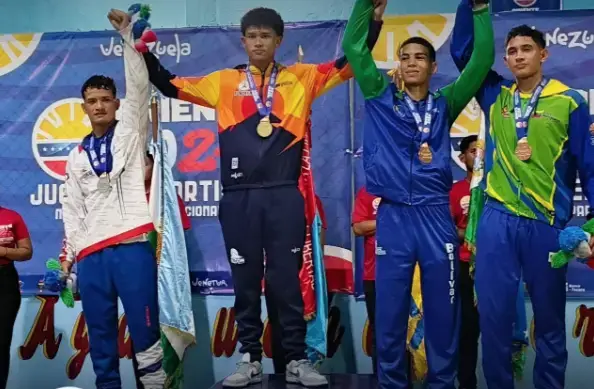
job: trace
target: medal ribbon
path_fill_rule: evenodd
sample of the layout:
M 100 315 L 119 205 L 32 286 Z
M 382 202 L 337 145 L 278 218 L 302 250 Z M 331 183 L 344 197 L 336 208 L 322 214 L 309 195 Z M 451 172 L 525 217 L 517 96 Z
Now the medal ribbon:
M 266 104 L 264 105 L 260 96 L 256 83 L 252 74 L 248 67 L 246 71 L 246 76 L 248 81 L 252 96 L 260 114 L 263 117 L 268 117 L 272 110 L 272 105 L 274 93 L 278 71 L 276 64 L 273 64 L 273 69 L 272 69 L 268 86 L 266 100 Z
M 514 94 L 514 116 L 516 124 L 517 138 L 520 140 L 527 137 L 529 119 L 535 109 L 538 102 L 539 98 L 547 84 L 549 80 L 547 78 L 543 78 L 533 93 L 528 103 L 527 103 L 525 112 L 522 112 L 522 108 L 520 92 L 517 86 Z
M 114 132 L 112 127 L 103 137 L 97 139 L 92 133 L 83 140 L 83 146 L 86 152 L 92 167 L 97 176 L 101 176 L 102 174 L 111 172 L 113 163 L 113 157 L 111 151 L 111 145 Z M 95 147 L 95 142 L 99 142 L 99 154 L 98 156 Z
M 404 94 L 404 98 L 421 134 L 421 144 L 427 143 L 430 136 L 430 133 L 432 121 L 432 110 L 434 102 L 433 95 L 429 93 L 426 104 L 426 108 L 424 116 L 424 120 L 422 120 L 421 116 L 416 108 L 415 104 L 410 97 L 406 94 Z

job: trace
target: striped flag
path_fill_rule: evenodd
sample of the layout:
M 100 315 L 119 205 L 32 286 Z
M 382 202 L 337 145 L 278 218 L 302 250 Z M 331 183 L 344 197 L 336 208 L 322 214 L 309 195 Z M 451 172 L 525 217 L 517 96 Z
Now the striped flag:
M 324 261 L 324 251 L 321 240 L 322 223 L 317 205 L 314 183 L 311 166 L 311 119 L 307 124 L 307 128 L 304 140 L 299 188 L 303 196 L 305 203 L 306 231 L 306 239 L 303 250 L 303 264 L 299 275 L 300 279 L 302 296 L 304 303 L 304 315 L 307 322 L 306 342 L 308 358 L 313 364 L 322 362 L 327 355 L 327 335 L 328 313 L 327 285 Z M 298 46 L 298 64 L 303 61 L 304 54 L 302 46 Z
M 309 129 L 304 138 L 301 173 L 299 184 L 300 189 L 305 201 L 306 223 L 306 240 L 303 251 L 303 265 L 300 276 L 303 297 L 306 309 L 305 315 L 307 322 L 306 344 L 308 351 L 308 359 L 313 363 L 321 362 L 327 356 L 327 332 L 328 312 L 327 289 L 323 248 L 321 242 L 321 233 L 322 223 L 316 203 L 315 191 L 310 161 L 311 143 L 311 137 Z
M 183 388 L 183 359 L 186 349 L 196 342 L 192 305 L 190 277 L 186 245 L 179 206 L 171 167 L 172 163 L 167 159 L 167 145 L 159 132 L 158 140 L 150 145 L 150 152 L 154 159 L 154 163 L 149 202 L 149 208 L 156 230 L 151 237 L 151 241 L 156 250 L 156 255 L 159 266 L 158 271 L 158 289 L 159 313 L 162 347 L 164 352 L 163 367 L 167 377 L 165 388 L 178 389 Z
M 465 234 L 465 244 L 471 253 L 470 266 L 471 275 L 474 271 L 476 250 L 476 234 L 478 226 L 478 222 L 484 206 L 485 198 L 483 180 L 484 170 L 485 136 L 485 126 L 481 124 L 476 147 L 476 155 L 473 168 L 473 173 L 470 186 L 471 192 L 471 197 L 468 215 L 468 222 Z

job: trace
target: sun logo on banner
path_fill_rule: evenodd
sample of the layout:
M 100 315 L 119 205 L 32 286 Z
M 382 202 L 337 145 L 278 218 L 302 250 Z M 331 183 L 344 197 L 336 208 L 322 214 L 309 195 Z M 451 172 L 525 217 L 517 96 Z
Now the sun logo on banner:
M 402 42 L 411 37 L 418 36 L 423 37 L 433 44 L 436 50 L 445 44 L 453 28 L 454 22 L 454 15 L 446 14 L 438 14 L 434 15 L 385 16 L 381 33 L 372 54 L 379 69 L 392 69 L 396 67 L 398 58 L 397 52 L 399 47 Z
M 478 136 L 485 123 L 485 116 L 477 101 L 473 98 L 460 114 L 452 126 L 450 132 L 452 142 L 451 143 L 451 154 L 452 158 L 461 169 L 465 169 L 464 164 L 458 159 L 459 151 L 459 143 L 463 137 L 474 135 Z
M 65 180 L 65 169 L 68 156 L 71 150 L 79 145 L 83 138 L 92 131 L 88 117 L 81 108 L 82 98 L 68 98 L 55 102 L 45 109 L 38 118 L 34 126 L 32 134 L 32 148 L 33 154 L 38 164 L 43 171 L 55 179 Z
M 0 77 L 14 70 L 24 63 L 33 53 L 37 47 L 43 34 L 6 34 L 4 35 L 0 35 Z

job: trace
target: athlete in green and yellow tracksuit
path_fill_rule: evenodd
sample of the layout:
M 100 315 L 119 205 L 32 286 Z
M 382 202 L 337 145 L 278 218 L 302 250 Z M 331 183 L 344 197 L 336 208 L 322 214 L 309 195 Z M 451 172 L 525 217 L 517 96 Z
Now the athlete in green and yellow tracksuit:
M 483 111 L 488 115 L 484 165 L 486 202 L 484 210 L 478 224 L 476 240 L 476 271 L 475 278 L 482 335 L 483 369 L 489 389 L 509 389 L 514 387 L 511 364 L 513 323 L 520 276 L 526 281 L 534 312 L 536 349 L 533 384 L 536 389 L 555 389 L 564 387 L 567 360 L 565 318 L 566 268 L 554 269 L 549 264 L 549 254 L 559 250 L 558 235 L 572 217 L 573 201 L 577 171 L 580 177 L 583 192 L 594 210 L 594 130 L 586 101 L 579 93 L 560 82 L 543 76 L 542 67 L 548 56 L 545 39 L 542 33 L 525 25 L 512 29 L 506 39 L 505 62 L 515 77 L 514 81 L 504 79 L 492 70 L 476 97 Z M 455 26 L 460 31 L 465 30 L 466 34 L 454 34 L 453 49 L 467 47 L 466 39 L 472 39 L 472 25 Z
M 459 327 L 459 304 L 457 296 L 458 236 L 450 213 L 449 194 L 452 185 L 450 127 L 480 87 L 494 61 L 493 32 L 488 8 L 483 1 L 474 14 L 476 38 L 474 52 L 466 70 L 457 80 L 436 92 L 429 91 L 430 78 L 436 70 L 435 49 L 427 40 L 419 37 L 410 38 L 401 44 L 399 56 L 404 87 L 401 92 L 378 71 L 366 42 L 374 5 L 385 4 L 385 0 L 357 0 L 345 32 L 343 48 L 365 98 L 365 120 L 363 160 L 367 191 L 382 199 L 377 214 L 376 267 L 376 318 L 375 322 L 379 388 L 384 389 L 408 388 L 406 351 L 407 325 L 410 309 L 413 272 L 417 261 L 420 267 L 424 314 L 425 346 L 428 364 L 427 386 L 432 389 L 455 389 Z

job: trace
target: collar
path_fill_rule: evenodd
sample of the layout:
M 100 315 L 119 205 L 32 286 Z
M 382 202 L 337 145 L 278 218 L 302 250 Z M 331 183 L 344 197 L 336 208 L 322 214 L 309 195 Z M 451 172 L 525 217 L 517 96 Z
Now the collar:
M 571 89 L 568 86 L 559 81 L 554 79 L 550 79 L 542 92 L 541 97 L 545 97 L 555 95 L 559 95 Z M 510 89 L 510 93 L 515 93 L 518 84 L 514 83 Z M 521 98 L 525 98 L 529 99 L 533 94 L 520 93 Z
M 283 68 L 284 70 L 285 66 L 277 62 L 272 62 L 267 68 L 265 72 L 265 76 L 269 76 L 271 74 L 272 70 L 275 65 L 278 67 L 279 73 Z M 250 65 L 249 68 L 250 72 L 254 75 L 262 75 L 262 71 L 258 68 L 254 66 Z M 248 64 L 241 64 L 237 66 L 233 69 L 240 70 L 244 70 L 248 69 Z
M 428 93 L 427 97 L 424 98 L 424 99 L 417 101 L 416 102 L 426 101 L 428 96 L 431 95 L 433 96 L 434 100 L 439 96 L 439 92 L 433 92 L 429 90 Z M 397 99 L 402 100 L 404 99 L 404 91 L 402 90 L 397 90 L 394 95 Z M 416 101 L 414 99 L 413 102 L 415 102 Z

